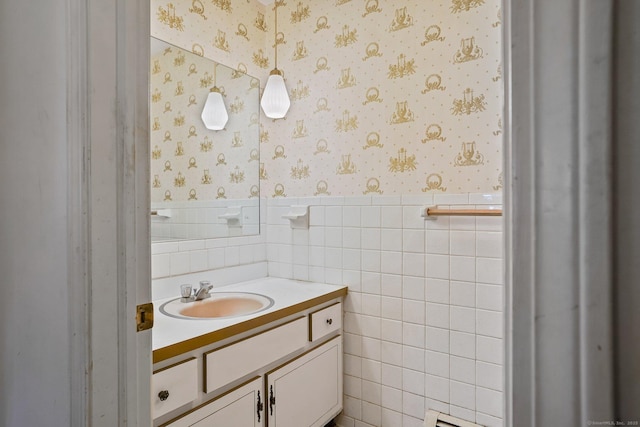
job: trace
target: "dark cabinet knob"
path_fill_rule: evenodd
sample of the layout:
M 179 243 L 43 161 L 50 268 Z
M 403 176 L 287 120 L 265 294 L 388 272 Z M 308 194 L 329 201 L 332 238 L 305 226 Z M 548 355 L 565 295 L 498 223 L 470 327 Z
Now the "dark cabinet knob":
M 158 393 L 158 398 L 159 396 L 160 401 L 166 401 L 169 397 L 169 391 L 167 390 L 163 390 Z
M 330 325 L 332 324 L 332 319 L 330 318 L 326 320 L 326 323 Z

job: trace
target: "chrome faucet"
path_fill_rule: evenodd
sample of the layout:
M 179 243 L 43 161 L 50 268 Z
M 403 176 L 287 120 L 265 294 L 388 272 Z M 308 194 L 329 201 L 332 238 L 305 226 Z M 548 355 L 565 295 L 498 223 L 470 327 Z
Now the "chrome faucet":
M 202 281 L 201 280 L 199 289 L 194 292 L 194 297 L 196 301 L 202 300 L 211 297 L 211 294 L 208 292 L 211 291 L 214 285 L 211 285 L 209 281 Z

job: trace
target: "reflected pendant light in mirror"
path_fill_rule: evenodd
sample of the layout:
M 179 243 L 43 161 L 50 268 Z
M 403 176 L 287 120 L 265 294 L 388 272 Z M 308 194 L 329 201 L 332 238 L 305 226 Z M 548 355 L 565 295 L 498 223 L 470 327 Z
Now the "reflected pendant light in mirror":
M 212 130 L 220 130 L 224 129 L 229 117 L 224 102 L 223 97 L 219 89 L 216 85 L 216 73 L 217 63 L 214 67 L 214 85 L 211 89 L 207 97 L 201 116 L 206 128 Z
M 285 85 L 282 71 L 278 70 L 277 65 L 277 47 L 278 43 L 277 32 L 277 10 L 280 3 L 276 0 L 274 8 L 275 12 L 275 68 L 271 71 L 264 90 L 260 104 L 266 116 L 269 118 L 277 119 L 284 118 L 290 107 L 290 99 Z

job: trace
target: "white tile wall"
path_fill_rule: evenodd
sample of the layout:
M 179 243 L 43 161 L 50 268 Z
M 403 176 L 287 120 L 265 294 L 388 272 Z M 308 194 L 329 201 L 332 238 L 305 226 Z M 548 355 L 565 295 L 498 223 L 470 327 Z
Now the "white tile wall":
M 167 242 L 152 243 L 151 247 L 152 267 L 152 279 L 159 279 L 206 271 L 216 270 L 245 265 L 266 262 L 268 257 L 265 222 L 261 226 L 263 231 L 261 235 L 210 239 L 190 240 Z M 290 237 L 283 240 L 288 244 L 270 247 L 271 255 L 280 260 L 290 248 Z M 278 249 L 282 249 L 285 253 L 280 253 Z
M 383 408 L 382 412 L 381 423 L 384 426 L 402 426 L 402 418 L 401 407 L 399 411 L 394 411 L 389 409 Z
M 476 301 L 477 285 L 474 281 L 470 282 L 450 281 L 450 301 L 452 305 L 459 306 L 470 307 L 472 308 L 476 306 Z
M 348 284 L 350 291 L 345 308 L 345 409 L 338 421 L 342 427 L 400 426 L 404 427 L 421 426 L 425 410 L 431 408 L 476 422 L 494 426 L 502 425 L 502 314 L 503 310 L 502 223 L 501 218 L 447 217 L 426 220 L 420 216 L 425 207 L 436 204 L 465 208 L 499 206 L 502 201 L 500 195 L 453 194 L 448 195 L 305 198 L 305 203 L 311 204 L 310 229 L 302 231 L 308 238 L 292 238 L 279 219 L 284 210 L 300 200 L 268 200 L 267 247 L 278 244 L 278 250 L 268 250 L 269 274 L 286 276 L 297 271 L 308 271 L 309 278 L 339 284 Z
M 402 390 L 402 369 L 400 366 L 396 366 L 388 364 L 382 364 L 382 384 L 386 386 L 390 387 L 398 391 L 400 394 Z M 401 410 L 401 408 L 398 409 Z
M 480 387 L 476 387 L 476 403 L 478 411 L 495 417 L 502 417 L 502 396 L 500 392 L 493 390 L 487 389 Z
M 456 381 L 450 381 L 450 404 L 473 411 L 475 411 L 476 407 L 476 398 L 475 387 L 467 383 L 460 382 Z M 469 419 L 467 416 L 465 419 Z
M 381 386 L 379 383 L 375 383 L 363 380 L 362 383 L 362 400 L 371 404 L 379 406 L 381 405 Z
M 450 280 L 450 256 L 448 255 L 426 254 L 426 273 L 428 278 L 437 279 L 441 279 Z
M 450 308 L 450 329 L 457 331 L 471 333 L 476 333 L 476 310 L 472 308 L 455 306 L 452 305 Z
M 382 331 L 381 338 L 386 341 L 402 344 L 402 321 L 397 321 L 382 319 L 381 322 L 382 327 Z
M 433 375 L 437 376 L 441 378 L 450 378 L 450 357 L 448 353 L 444 353 L 432 351 L 426 351 L 425 368 L 427 374 Z
M 450 282 L 447 280 L 438 279 L 434 278 L 426 278 L 426 301 L 436 303 L 449 304 L 450 300 L 450 288 L 451 290 Z
M 425 332 L 425 326 L 407 323 L 403 323 L 403 343 L 407 345 L 423 349 L 425 348 L 426 335 Z
M 450 351 L 451 355 L 455 355 L 472 359 L 475 359 L 476 353 L 476 336 L 473 334 L 450 330 Z
M 450 355 L 450 378 L 454 380 L 468 384 L 475 384 L 476 378 L 476 368 L 475 361 L 472 359 Z
M 361 353 L 363 357 L 371 360 L 380 361 L 381 359 L 381 342 L 379 339 L 375 339 L 366 337 L 362 337 L 362 351 Z
M 356 399 L 362 399 L 362 380 L 358 378 L 348 375 L 344 375 L 343 389 L 345 394 L 352 397 Z
M 449 354 L 450 350 L 450 331 L 447 329 L 438 328 L 434 327 L 426 327 L 426 347 L 427 349 Z
M 240 236 L 244 234 L 254 234 L 259 231 L 258 219 L 260 211 L 258 199 L 247 199 L 243 200 L 237 200 L 233 203 L 242 207 L 243 215 L 250 219 L 240 226 L 228 226 L 227 221 L 218 217 L 227 212 L 229 202 L 225 200 L 201 201 L 168 202 L 152 203 L 151 210 L 164 209 L 170 210 L 170 217 L 152 217 L 150 226 L 152 238 L 156 240 L 189 239 L 185 242 L 194 242 L 201 241 L 199 236 L 225 237 Z

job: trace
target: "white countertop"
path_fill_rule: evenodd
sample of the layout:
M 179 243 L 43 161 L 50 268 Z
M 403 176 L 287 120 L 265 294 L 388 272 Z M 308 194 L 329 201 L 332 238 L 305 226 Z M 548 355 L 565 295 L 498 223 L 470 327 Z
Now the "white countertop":
M 266 295 L 275 301 L 273 305 L 266 310 L 252 314 L 234 317 L 211 319 L 182 319 L 166 315 L 160 311 L 160 306 L 166 302 L 179 297 L 179 289 L 176 287 L 176 295 L 172 297 L 154 301 L 154 325 L 152 331 L 152 346 L 154 351 L 203 336 L 247 321 L 269 315 L 280 310 L 340 291 L 346 292 L 346 286 L 340 286 L 278 278 L 267 277 L 215 288 L 211 291 L 215 298 L 215 292 L 248 292 Z

